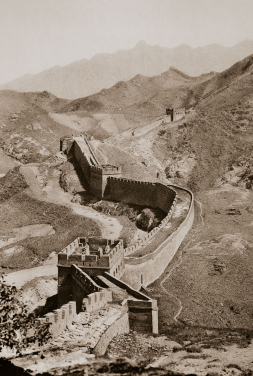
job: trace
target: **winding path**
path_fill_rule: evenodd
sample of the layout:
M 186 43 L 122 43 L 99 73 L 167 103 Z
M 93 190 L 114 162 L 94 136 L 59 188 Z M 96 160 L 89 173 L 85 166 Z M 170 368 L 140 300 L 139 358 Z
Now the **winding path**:
M 106 237 L 115 239 L 119 238 L 122 226 L 117 219 L 112 217 L 108 217 L 96 211 L 90 207 L 80 205 L 80 204 L 71 202 L 73 196 L 63 190 L 60 186 L 58 177 L 55 177 L 49 181 L 45 188 L 43 185 L 43 177 L 39 172 L 37 164 L 27 164 L 20 168 L 21 173 L 25 176 L 26 181 L 29 186 L 27 193 L 36 199 L 56 204 L 63 205 L 72 209 L 74 213 L 86 217 L 90 218 L 96 221 L 100 228 L 103 237 Z
M 64 192 L 60 186 L 58 177 L 56 177 L 50 181 L 48 186 L 43 188 L 43 178 L 39 173 L 37 164 L 29 164 L 21 166 L 20 171 L 24 176 L 28 185 L 27 192 L 30 196 L 38 200 L 66 206 L 72 209 L 74 213 L 90 218 L 96 221 L 100 228 L 102 236 L 106 238 L 115 239 L 119 238 L 122 226 L 116 218 L 106 216 L 89 207 L 85 207 L 77 203 L 71 203 L 72 196 L 68 193 Z M 57 268 L 58 256 L 55 255 L 45 261 L 42 266 L 18 271 L 7 274 L 4 278 L 7 283 L 16 285 L 18 289 L 23 286 L 26 282 L 38 277 L 57 275 L 58 271 Z

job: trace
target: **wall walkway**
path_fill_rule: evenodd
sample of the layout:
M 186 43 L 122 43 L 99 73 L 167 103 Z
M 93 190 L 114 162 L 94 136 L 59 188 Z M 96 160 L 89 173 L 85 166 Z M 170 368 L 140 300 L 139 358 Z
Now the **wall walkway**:
M 171 188 L 181 189 L 187 192 L 191 198 L 190 207 L 187 216 L 175 232 L 168 237 L 153 253 L 138 258 L 130 257 L 125 257 L 125 271 L 122 277 L 123 281 L 131 285 L 135 289 L 140 289 L 142 284 L 146 286 L 152 283 L 162 274 L 169 263 L 171 262 L 184 238 L 192 226 L 194 218 L 194 200 L 193 193 L 186 189 L 172 185 Z

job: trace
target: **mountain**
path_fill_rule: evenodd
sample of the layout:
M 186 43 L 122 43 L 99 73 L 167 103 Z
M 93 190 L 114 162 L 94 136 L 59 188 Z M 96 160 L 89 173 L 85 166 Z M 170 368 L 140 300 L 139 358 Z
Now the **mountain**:
M 165 111 L 166 107 L 183 107 L 188 103 L 188 99 L 191 95 L 195 86 L 206 81 L 215 75 L 215 73 L 204 74 L 199 77 L 191 77 L 172 67 L 168 71 L 156 76 L 150 77 L 138 75 L 128 81 L 121 81 L 108 89 L 104 89 L 97 93 L 90 96 L 69 101 L 66 105 L 61 107 L 57 112 L 51 114 L 54 120 L 66 125 L 67 124 L 76 130 L 76 123 L 83 124 L 83 128 L 79 131 L 85 131 L 99 139 L 118 134 L 128 129 L 134 128 L 154 121 L 156 117 L 165 115 Z M 73 122 L 70 124 L 71 118 Z M 87 125 L 88 118 L 90 119 Z M 91 118 L 93 122 L 91 125 Z
M 150 77 L 138 74 L 133 78 L 128 81 L 118 81 L 115 85 L 108 89 L 103 89 L 98 93 L 71 101 L 60 109 L 59 112 L 68 112 L 72 111 L 83 110 L 95 113 L 100 111 L 105 112 L 124 112 L 125 108 L 138 103 L 149 101 L 157 94 L 168 90 L 173 91 L 189 87 L 195 84 L 206 80 L 214 75 L 214 73 L 197 77 L 191 77 L 172 67 L 167 71 L 157 76 Z M 171 102 L 165 102 L 171 106 L 176 106 L 175 99 L 172 98 Z
M 22 93 L 16 91 L 4 90 L 0 91 L 0 146 L 5 153 L 24 163 L 43 160 L 58 151 L 59 138 L 63 135 L 72 133 L 77 134 L 82 133 L 100 140 L 106 139 L 111 136 L 115 136 L 127 130 L 155 122 L 162 116 L 164 116 L 166 107 L 185 107 L 186 109 L 195 108 L 196 112 L 201 111 L 208 111 L 208 119 L 217 111 L 221 110 L 237 112 L 236 106 L 239 101 L 253 101 L 253 54 L 246 58 L 220 73 L 213 72 L 196 77 L 192 77 L 172 67 L 162 74 L 151 77 L 138 74 L 128 81 L 120 81 L 108 89 L 103 89 L 97 93 L 86 97 L 73 100 L 61 99 L 47 91 Z M 251 111 L 250 115 L 244 114 L 244 122 L 251 124 Z M 243 126 L 239 122 L 238 127 Z
M 232 47 L 226 47 L 216 44 L 209 45 L 204 47 L 194 48 L 184 44 L 174 48 L 161 47 L 157 45 L 153 46 L 147 45 L 144 41 L 140 42 L 132 49 L 126 51 L 120 50 L 112 54 L 100 54 L 96 55 L 89 60 L 85 59 L 75 62 L 63 67 L 56 66 L 49 69 L 33 75 L 28 74 L 11 82 L 0 86 L 0 89 L 8 89 L 22 91 L 41 91 L 46 90 L 61 98 L 74 99 L 90 95 L 99 91 L 104 88 L 108 88 L 118 83 L 116 82 L 129 80 L 139 74 L 149 76 L 158 75 L 166 71 L 173 66 L 191 76 L 197 76 L 212 71 L 222 71 L 238 61 L 253 53 L 253 40 L 246 40 Z

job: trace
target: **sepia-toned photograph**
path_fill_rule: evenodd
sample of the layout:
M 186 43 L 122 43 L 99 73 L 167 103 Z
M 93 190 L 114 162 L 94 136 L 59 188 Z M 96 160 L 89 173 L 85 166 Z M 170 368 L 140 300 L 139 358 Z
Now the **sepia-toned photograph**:
M 0 0 L 0 376 L 227 376 L 253 376 L 253 0 Z

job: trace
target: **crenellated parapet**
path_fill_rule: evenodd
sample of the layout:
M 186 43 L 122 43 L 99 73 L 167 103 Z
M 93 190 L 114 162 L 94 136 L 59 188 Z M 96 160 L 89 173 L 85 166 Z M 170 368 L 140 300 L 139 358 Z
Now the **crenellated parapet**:
M 74 263 L 80 267 L 95 269 L 93 268 L 104 269 L 108 270 L 112 268 L 122 256 L 124 253 L 123 240 L 119 239 L 115 240 L 106 239 L 97 237 L 91 237 L 86 240 L 85 238 L 76 238 L 73 242 L 63 249 L 63 251 L 58 253 L 58 266 L 70 266 Z
M 40 324 L 50 324 L 49 330 L 52 336 L 52 337 L 56 337 L 65 330 L 67 326 L 72 324 L 73 320 L 75 319 L 77 315 L 76 308 L 76 302 L 74 301 L 69 301 L 68 303 L 55 310 L 52 312 L 48 313 L 41 318 L 38 318 L 37 321 Z
M 174 113 L 179 114 L 185 114 L 185 108 L 183 107 L 180 107 L 172 109 L 174 110 Z
M 160 229 L 165 227 L 166 226 L 167 226 L 170 221 L 172 215 L 177 202 L 177 193 L 172 204 L 172 205 L 167 215 L 166 216 L 157 227 L 153 228 L 150 232 L 145 235 L 145 237 L 140 240 L 133 245 L 124 249 L 124 253 L 125 257 L 126 257 L 134 253 L 138 250 L 144 246 L 158 233 Z
M 96 166 L 91 166 L 91 172 L 102 174 L 110 175 L 111 174 L 122 174 L 122 170 L 120 166 L 108 165 L 94 165 Z
M 125 178 L 121 178 L 115 177 L 110 176 L 109 178 L 108 176 L 108 180 L 115 180 L 127 183 L 135 184 L 136 185 L 140 184 L 141 185 L 150 185 L 154 186 L 158 183 L 154 183 L 146 181 L 140 181 L 132 179 Z
M 102 289 L 102 291 L 97 292 L 90 294 L 85 298 L 83 300 L 82 311 L 92 312 L 102 308 L 109 302 L 112 302 L 113 298 L 112 297 L 112 291 L 111 291 L 107 289 Z

